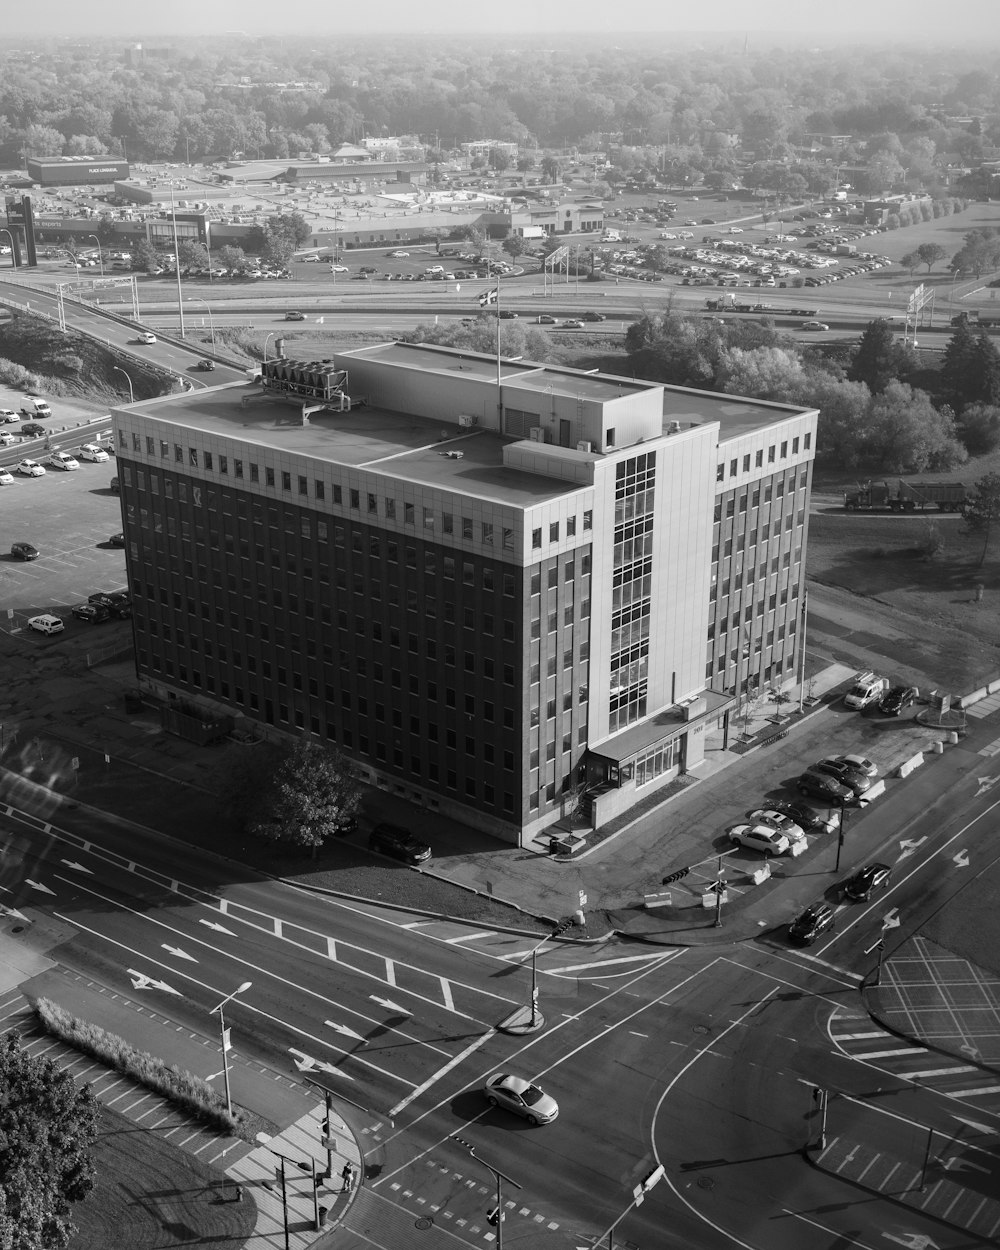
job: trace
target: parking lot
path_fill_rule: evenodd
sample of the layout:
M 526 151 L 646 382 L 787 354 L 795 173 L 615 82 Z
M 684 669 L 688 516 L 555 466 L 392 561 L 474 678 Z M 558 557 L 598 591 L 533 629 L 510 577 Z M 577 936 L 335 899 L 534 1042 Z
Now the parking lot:
M 123 530 L 119 496 L 109 488 L 117 467 L 113 459 L 99 464 L 81 460 L 76 471 L 47 470 L 43 477 L 31 478 L 14 474 L 14 483 L 0 488 L 0 627 L 6 632 L 21 629 L 22 637 L 44 647 L 59 646 L 62 640 L 80 633 L 90 639 L 111 638 L 130 628 L 126 621 L 110 621 L 90 624 L 75 620 L 68 610 L 95 592 L 121 590 L 126 587 L 124 550 L 109 543 L 110 536 Z M 64 619 L 65 633 L 51 638 L 31 633 L 25 628 L 29 617 L 50 611 Z M 38 558 L 27 562 L 9 554 L 12 542 L 30 542 L 39 552 Z

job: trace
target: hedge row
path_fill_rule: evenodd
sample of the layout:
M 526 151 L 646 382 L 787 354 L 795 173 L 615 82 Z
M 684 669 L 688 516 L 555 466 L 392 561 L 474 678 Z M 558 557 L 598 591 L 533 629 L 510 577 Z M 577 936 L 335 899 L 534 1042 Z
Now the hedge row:
M 50 1000 L 41 997 L 35 1004 L 36 1017 L 47 1032 L 87 1055 L 104 1063 L 167 1099 L 190 1115 L 217 1131 L 243 1136 L 243 1127 L 238 1116 L 227 1112 L 224 1097 L 202 1079 L 145 1052 L 138 1051 L 118 1036 L 74 1016 Z

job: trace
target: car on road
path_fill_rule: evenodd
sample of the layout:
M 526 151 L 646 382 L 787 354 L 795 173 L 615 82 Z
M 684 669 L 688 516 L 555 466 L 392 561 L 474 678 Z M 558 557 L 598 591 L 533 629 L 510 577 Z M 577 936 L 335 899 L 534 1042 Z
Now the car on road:
M 891 716 L 899 716 L 908 707 L 914 704 L 918 695 L 917 687 L 898 685 L 890 688 L 879 701 L 878 708 L 883 714 Z
M 349 267 L 341 264 L 330 264 L 330 271 L 334 273 L 345 273 L 349 272 Z
M 284 315 L 284 321 L 296 322 L 303 321 L 307 318 L 304 313 L 296 310 L 286 311 Z
M 799 794 L 813 797 L 829 803 L 838 804 L 851 802 L 856 796 L 853 789 L 827 773 L 807 770 L 794 783 Z
M 589 310 L 581 314 L 581 320 L 588 322 L 602 322 L 606 320 L 606 315 L 593 310 Z
M 488 1078 L 484 1086 L 484 1095 L 491 1106 L 503 1108 L 521 1116 L 533 1125 L 547 1124 L 557 1118 L 559 1111 L 557 1102 L 534 1084 L 512 1074 L 496 1073 Z
M 91 624 L 110 620 L 111 612 L 104 604 L 85 603 L 76 605 L 71 608 L 71 614 L 77 619 Z
M 389 824 L 378 824 L 371 832 L 368 843 L 369 849 L 413 865 L 424 862 L 431 857 L 431 848 L 405 829 Z
M 561 324 L 561 328 L 566 329 L 574 329 L 572 330 L 584 329 L 584 322 L 577 319 L 566 319 Z
M 123 548 L 125 545 L 125 538 L 123 533 L 115 533 L 110 536 L 107 541 L 108 545 L 114 547 Z
M 553 325 L 558 324 L 557 318 L 548 314 L 539 314 L 536 320 L 537 324 Z
M 52 614 L 42 614 L 28 619 L 28 627 L 36 632 L 49 635 L 64 631 L 64 623 L 59 617 Z
M 137 344 L 144 345 L 152 345 L 157 343 L 156 335 L 148 331 L 141 331 L 133 341 Z
M 855 902 L 867 902 L 876 891 L 888 889 L 891 878 L 891 868 L 885 864 L 874 862 L 864 866 L 842 884 L 840 892 L 843 899 Z
M 65 471 L 72 471 L 79 469 L 79 463 L 74 457 L 63 451 L 59 450 L 55 450 L 50 453 L 45 462 L 49 466 Z
M 402 250 L 394 250 L 387 253 L 390 258 L 408 258 L 410 254 L 408 251 Z
M 730 840 L 746 848 L 761 851 L 765 856 L 785 854 L 790 848 L 792 842 L 784 833 L 765 825 L 740 824 L 729 829 L 728 836 Z
M 214 361 L 208 358 L 204 358 L 199 360 L 196 367 L 202 371 L 214 371 L 216 366 Z
M 106 450 L 96 443 L 87 443 L 80 448 L 77 454 L 80 459 L 98 463 L 102 463 L 109 460 L 109 456 Z
M 818 320 L 808 320 L 801 323 L 799 328 L 803 330 L 821 332 L 830 330 L 829 325 Z
M 36 422 L 29 422 L 22 424 L 18 432 L 21 436 L 34 438 L 43 436 L 47 434 L 46 427 Z
M 517 319 L 519 315 L 516 311 L 508 310 L 505 309 L 500 311 L 498 315 L 499 319 Z
M 787 814 L 774 808 L 763 808 L 751 811 L 748 816 L 748 820 L 751 825 L 764 825 L 774 829 L 788 837 L 790 841 L 798 841 L 805 837 L 804 829 Z
M 4 408 L 0 408 L 0 424 L 5 423 L 16 423 L 20 421 L 20 416 L 13 410 Z
M 836 916 L 834 909 L 826 902 L 818 902 L 809 907 L 790 923 L 788 930 L 789 940 L 800 945 L 810 945 L 825 932 L 834 927 Z
M 132 615 L 132 603 L 130 594 L 126 591 L 116 592 L 95 592 L 88 596 L 88 603 L 106 607 L 113 616 L 124 619 Z
M 835 778 L 857 794 L 865 793 L 871 786 L 872 782 L 871 776 L 862 771 L 842 762 L 840 758 L 825 758 L 811 766 L 809 771 L 826 774 Z
M 23 459 L 17 466 L 17 472 L 22 475 L 32 477 L 39 477 L 45 475 L 45 469 L 41 464 L 34 460 L 30 459 Z

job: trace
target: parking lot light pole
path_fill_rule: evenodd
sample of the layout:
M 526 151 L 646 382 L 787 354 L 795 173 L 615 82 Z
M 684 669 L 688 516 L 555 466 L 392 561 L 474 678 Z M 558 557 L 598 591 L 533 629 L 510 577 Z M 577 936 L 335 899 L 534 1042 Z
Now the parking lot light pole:
M 232 1107 L 228 1058 L 229 1040 L 224 1019 L 224 1006 L 234 998 L 251 988 L 252 982 L 246 981 L 219 1003 L 217 1007 L 211 1009 L 210 1014 L 219 1013 L 222 1045 L 224 1081 L 227 1112 L 232 1115 Z
M 128 373 L 123 369 L 118 366 L 112 366 L 113 370 L 123 373 L 126 378 L 129 387 L 130 403 L 134 403 L 134 393 L 132 381 Z
M 489 1170 L 495 1179 L 496 1189 L 495 1223 L 496 1231 L 496 1250 L 503 1250 L 503 1227 L 504 1217 L 502 1197 L 502 1182 L 505 1181 L 519 1191 L 523 1187 L 475 1154 L 475 1146 L 464 1139 L 456 1136 L 452 1140 L 467 1149 L 471 1157 Z M 487 1218 L 489 1223 L 493 1222 L 492 1217 L 494 1213 L 490 1213 Z

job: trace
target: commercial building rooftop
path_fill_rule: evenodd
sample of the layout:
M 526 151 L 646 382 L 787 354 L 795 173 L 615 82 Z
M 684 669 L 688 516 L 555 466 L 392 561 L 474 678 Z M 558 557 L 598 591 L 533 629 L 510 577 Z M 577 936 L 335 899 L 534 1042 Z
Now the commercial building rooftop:
M 743 436 L 782 420 L 798 416 L 809 410 L 798 406 L 675 387 L 664 386 L 663 395 L 664 422 L 675 420 L 684 425 L 716 422 L 720 424 L 719 442 L 724 442 L 729 439 Z

